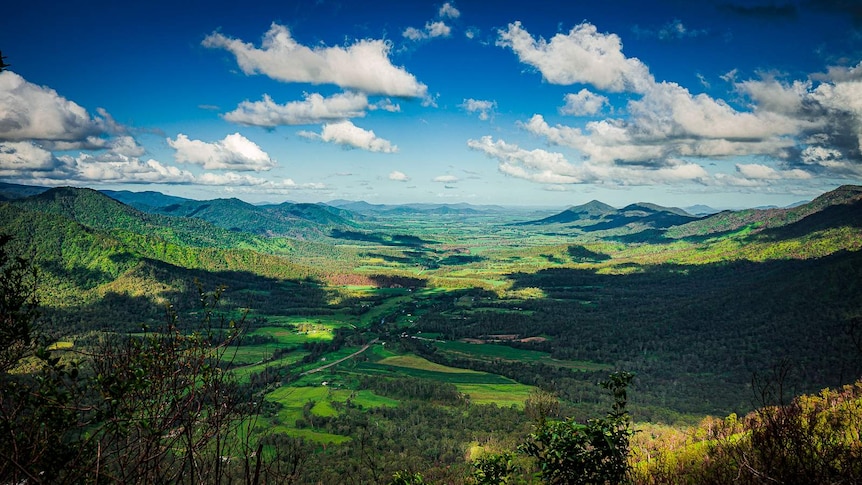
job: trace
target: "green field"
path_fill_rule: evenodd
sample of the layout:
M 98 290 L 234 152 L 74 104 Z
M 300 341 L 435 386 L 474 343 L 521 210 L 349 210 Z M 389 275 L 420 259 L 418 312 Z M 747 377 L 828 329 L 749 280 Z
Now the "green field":
M 538 362 L 577 370 L 598 371 L 610 369 L 609 365 L 585 361 L 566 361 L 551 358 L 549 353 L 523 349 L 519 349 L 502 344 L 490 343 L 483 344 L 455 341 L 435 342 L 436 347 L 443 353 L 463 357 L 487 361 L 500 360 L 516 362 Z
M 322 443 L 341 443 L 351 438 L 313 430 L 313 422 L 306 422 L 301 428 L 296 426 L 297 422 L 304 419 L 303 408 L 308 403 L 314 403 L 309 412 L 314 416 L 329 417 L 338 415 L 339 411 L 335 408 L 334 403 L 345 403 L 349 400 L 354 405 L 366 409 L 378 407 L 393 407 L 399 405 L 398 401 L 377 395 L 367 390 L 354 391 L 347 389 L 335 389 L 330 386 L 319 385 L 315 387 L 304 386 L 300 387 L 288 386 L 282 387 L 266 395 L 267 400 L 278 403 L 282 406 L 278 413 L 276 429 L 284 432 L 291 436 L 303 438 Z

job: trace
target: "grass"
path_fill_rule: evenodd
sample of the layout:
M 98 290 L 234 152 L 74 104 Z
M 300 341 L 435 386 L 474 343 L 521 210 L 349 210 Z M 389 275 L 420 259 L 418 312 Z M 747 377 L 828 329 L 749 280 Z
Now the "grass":
M 286 367 L 295 364 L 309 353 L 306 351 L 293 351 L 275 360 L 237 367 L 231 370 L 240 382 L 244 382 L 248 380 L 251 374 L 265 371 L 268 368 L 275 368 Z
M 529 397 L 534 387 L 512 382 L 504 384 L 456 384 L 458 391 L 469 396 L 471 403 L 480 405 L 495 404 L 502 407 L 517 406 L 515 407 L 523 408 L 525 400 Z
M 74 342 L 70 341 L 59 341 L 47 346 L 47 350 L 51 351 L 64 350 L 68 350 L 74 348 Z
M 480 372 L 446 366 L 432 362 L 419 356 L 409 355 L 400 355 L 384 358 L 377 363 L 382 365 L 421 370 L 442 373 L 462 373 L 481 374 Z
M 266 395 L 268 401 L 280 403 L 281 407 L 278 414 L 278 420 L 281 424 L 274 427 L 273 431 L 282 432 L 295 437 L 300 437 L 320 443 L 341 443 L 350 439 L 349 437 L 332 434 L 315 430 L 311 428 L 297 428 L 295 425 L 298 420 L 304 419 L 303 409 L 307 402 L 313 402 L 310 412 L 313 416 L 326 417 L 338 416 L 339 412 L 334 403 L 346 403 L 349 399 L 352 404 L 362 408 L 395 407 L 400 403 L 396 400 L 379 396 L 368 390 L 353 391 L 348 389 L 336 389 L 330 386 L 302 387 L 289 386 L 280 388 Z M 305 423 L 311 425 L 314 423 Z
M 282 327 L 272 326 L 262 327 L 254 330 L 250 335 L 268 335 L 273 337 L 279 344 L 291 346 L 300 345 L 306 342 L 317 341 L 330 341 L 333 337 L 333 328 L 319 324 L 310 324 L 302 330 L 298 330 L 291 327 Z
M 519 362 L 539 362 L 550 365 L 585 371 L 598 371 L 610 369 L 610 365 L 586 361 L 569 361 L 553 359 L 545 352 L 523 349 L 519 349 L 499 344 L 477 344 L 454 341 L 436 342 L 437 348 L 442 352 L 479 360 L 488 361 L 499 360 Z

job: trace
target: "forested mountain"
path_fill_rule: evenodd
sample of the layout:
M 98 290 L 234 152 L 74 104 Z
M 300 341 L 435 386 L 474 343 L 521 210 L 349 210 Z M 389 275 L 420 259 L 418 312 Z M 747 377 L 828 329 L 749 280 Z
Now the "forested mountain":
M 26 197 L 39 194 L 50 189 L 47 187 L 42 187 L 7 183 L 3 182 L 0 182 L 0 200 L 12 200 Z
M 190 218 L 203 220 L 224 229 L 263 236 L 282 236 L 308 238 L 320 238 L 335 229 L 343 230 L 356 227 L 355 215 L 346 210 L 331 207 L 321 204 L 306 204 L 285 202 L 277 205 L 253 205 L 235 198 L 199 201 L 168 196 L 155 192 L 141 193 L 104 191 L 108 195 L 147 213 Z
M 255 241 L 251 235 L 232 232 L 198 219 L 171 217 L 143 212 L 119 202 L 95 190 L 66 187 L 60 187 L 49 190 L 37 195 L 9 202 L 15 206 L 27 210 L 63 216 L 90 228 L 118 233 L 123 231 L 156 237 L 166 242 L 192 246 L 225 248 L 236 247 L 255 247 Z
M 627 227 L 636 232 L 646 229 L 665 229 L 673 226 L 688 223 L 698 218 L 678 208 L 668 208 L 649 203 L 641 203 L 631 204 L 621 209 L 617 209 L 599 201 L 594 200 L 588 203 L 570 208 L 562 212 L 543 219 L 521 223 L 521 225 L 530 226 L 564 225 L 588 232 L 618 229 Z
M 286 254 L 296 250 L 290 241 L 261 239 L 249 234 L 228 231 L 201 220 L 144 213 L 90 189 L 57 188 L 48 190 L 37 195 L 0 204 L 0 232 L 15 236 L 17 244 L 39 261 L 45 274 L 56 289 L 66 291 L 85 291 L 116 281 L 146 260 L 160 261 L 180 268 L 203 269 L 210 271 L 251 271 L 257 274 L 290 278 L 303 278 L 314 272 L 282 257 L 270 255 L 266 251 Z
M 140 192 L 126 191 L 101 190 L 102 193 L 118 201 L 142 211 L 149 212 L 154 209 L 174 204 L 180 204 L 191 199 L 167 195 L 160 192 L 152 191 L 144 191 Z
M 794 224 L 813 216 L 814 218 L 807 222 L 813 227 L 818 225 L 822 227 L 830 226 L 839 227 L 849 224 L 858 224 L 862 213 L 862 186 L 846 185 L 824 194 L 807 203 L 790 208 L 780 209 L 750 209 L 738 211 L 724 211 L 669 230 L 665 235 L 675 238 L 714 235 L 738 230 L 748 225 L 755 232 Z

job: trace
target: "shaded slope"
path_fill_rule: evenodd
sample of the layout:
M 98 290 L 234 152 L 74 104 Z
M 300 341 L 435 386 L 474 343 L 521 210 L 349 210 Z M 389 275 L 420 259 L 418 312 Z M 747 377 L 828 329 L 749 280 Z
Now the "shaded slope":
M 754 231 L 762 231 L 766 229 L 782 227 L 799 222 L 830 207 L 849 206 L 843 210 L 830 209 L 827 214 L 819 216 L 815 224 L 838 225 L 842 224 L 842 219 L 848 217 L 853 218 L 859 210 L 859 203 L 862 199 L 862 186 L 846 185 L 823 194 L 812 201 L 795 207 L 783 209 L 750 209 L 739 211 L 724 211 L 706 218 L 673 228 L 667 232 L 667 237 L 678 238 L 715 235 L 722 233 L 736 231 L 748 226 Z M 828 222 L 823 218 L 830 218 L 833 222 Z
M 693 221 L 698 218 L 678 208 L 668 208 L 648 203 L 642 203 L 632 204 L 621 209 L 617 209 L 601 202 L 594 200 L 586 204 L 572 207 L 562 212 L 546 218 L 519 224 L 535 226 L 552 225 L 567 225 L 586 232 L 612 230 L 624 228 L 632 232 L 638 232 L 648 229 L 664 229 Z
M 95 190 L 65 187 L 51 189 L 38 195 L 10 202 L 16 206 L 27 210 L 63 216 L 90 228 L 113 232 L 126 232 L 158 238 L 170 243 L 199 247 L 208 246 L 221 248 L 238 247 L 257 247 L 257 242 L 252 236 L 230 232 L 201 220 L 166 216 L 142 212 L 115 200 Z

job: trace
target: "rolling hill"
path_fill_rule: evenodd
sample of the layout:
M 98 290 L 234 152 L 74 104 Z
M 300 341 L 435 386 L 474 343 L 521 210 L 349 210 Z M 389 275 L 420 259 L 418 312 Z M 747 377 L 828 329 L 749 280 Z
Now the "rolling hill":
M 823 194 L 810 202 L 789 208 L 779 209 L 749 209 L 738 211 L 725 211 L 672 228 L 666 232 L 666 236 L 672 238 L 681 238 L 697 236 L 713 236 L 736 231 L 748 227 L 753 233 L 799 223 L 808 224 L 811 231 L 816 227 L 824 228 L 829 226 L 840 227 L 847 224 L 858 225 L 862 214 L 862 186 L 845 185 Z
M 343 230 L 357 227 L 356 216 L 349 211 L 320 204 L 285 203 L 274 205 L 253 205 L 235 198 L 207 200 L 203 201 L 166 196 L 157 192 L 117 192 L 105 191 L 107 195 L 147 213 L 198 219 L 208 222 L 223 229 L 269 237 L 285 236 L 307 239 L 319 239 L 330 233 L 334 228 Z
M 585 232 L 591 232 L 615 230 L 622 230 L 629 233 L 636 233 L 646 230 L 661 230 L 693 221 L 699 218 L 677 208 L 669 208 L 649 203 L 637 203 L 618 209 L 596 200 L 584 204 L 572 207 L 552 216 L 539 220 L 524 222 L 517 225 L 524 226 L 560 226 Z

